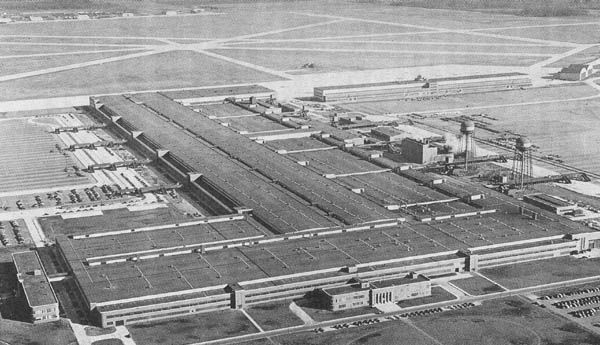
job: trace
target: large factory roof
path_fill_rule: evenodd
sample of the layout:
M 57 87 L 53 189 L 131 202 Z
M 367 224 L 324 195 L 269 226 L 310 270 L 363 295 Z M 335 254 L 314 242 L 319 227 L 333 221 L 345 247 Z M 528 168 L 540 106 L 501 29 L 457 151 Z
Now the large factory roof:
M 306 169 L 302 169 L 293 161 L 274 152 L 266 147 L 240 135 L 200 114 L 184 106 L 174 102 L 158 94 L 144 94 L 142 99 L 145 105 L 179 125 L 208 143 L 216 146 L 238 161 L 252 168 L 280 185 L 293 194 L 297 195 L 315 205 L 332 216 L 348 224 L 354 224 L 385 219 L 398 218 L 398 215 L 369 201 L 315 173 Z M 173 153 L 181 158 L 187 163 L 198 168 L 198 172 L 203 173 L 211 163 L 201 151 L 202 145 L 186 143 L 182 145 L 174 144 L 172 136 L 169 140 L 165 142 L 165 146 L 178 146 L 178 150 L 170 149 Z M 120 114 L 127 120 L 133 122 L 135 126 L 143 130 L 148 118 L 142 120 L 138 114 Z M 227 157 L 223 156 L 219 159 L 225 164 L 231 165 L 239 164 Z M 171 126 L 165 126 L 164 131 L 180 131 Z M 287 217 L 297 213 L 287 206 Z M 198 146 L 197 150 L 189 151 L 188 147 Z M 107 105 L 109 99 L 102 99 L 103 103 Z M 233 180 L 239 185 L 242 181 Z M 231 171 L 227 170 L 229 175 L 233 175 Z M 223 167 L 215 167 L 223 171 Z M 148 135 L 154 140 L 153 134 Z M 190 136 L 188 140 L 194 140 Z
M 134 233 L 125 233 L 110 237 L 107 242 L 89 238 L 71 239 L 60 236 L 57 241 L 70 264 L 76 277 L 91 302 L 103 302 L 196 289 L 219 289 L 228 284 L 266 278 L 272 279 L 268 285 L 285 283 L 304 278 L 284 278 L 283 276 L 355 265 L 378 266 L 377 262 L 386 262 L 392 259 L 409 259 L 402 265 L 409 265 L 412 257 L 508 243 L 518 243 L 533 239 L 585 232 L 589 229 L 541 210 L 537 220 L 521 214 L 518 206 L 504 203 L 494 214 L 451 219 L 444 222 L 416 223 L 403 223 L 393 226 L 310 237 L 275 241 L 246 246 L 183 254 L 173 256 L 167 255 L 135 261 L 120 262 L 89 266 L 83 264 L 89 256 L 101 253 L 105 255 L 119 255 L 128 252 L 140 243 L 144 249 L 148 239 Z M 157 247 L 163 247 L 181 239 L 177 233 L 159 230 L 148 234 Z M 202 238 L 190 238 L 189 246 Z
M 170 91 L 166 91 L 160 92 L 165 96 L 174 100 L 180 100 L 200 98 L 211 97 L 222 97 L 224 98 L 239 95 L 247 95 L 273 93 L 275 92 L 268 88 L 258 85 L 243 85 L 241 86 L 222 87 L 212 88 L 206 88 L 186 90 Z
M 45 273 L 37 253 L 33 251 L 13 253 L 13 261 L 16 268 L 18 278 L 22 285 L 28 304 L 32 307 L 39 307 L 57 303 L 57 300 Z
M 113 111 L 113 104 L 121 105 L 125 100 L 135 107 L 121 107 L 117 108 L 123 118 L 137 129 L 143 129 L 145 136 L 162 146 L 168 148 L 170 152 L 198 172 L 203 174 L 201 179 L 206 180 L 228 192 L 230 196 L 246 207 L 251 207 L 256 216 L 279 232 L 285 232 L 331 226 L 335 223 L 327 219 L 320 213 L 288 193 L 280 187 L 259 176 L 249 168 L 225 155 L 221 152 L 196 139 L 191 135 L 165 122 L 152 112 L 123 98 L 118 98 L 113 102 L 115 96 L 101 98 L 102 102 Z M 206 123 L 212 125 L 210 131 L 218 131 L 221 141 L 236 141 L 253 142 L 189 109 L 192 116 L 205 119 Z M 162 102 L 175 103 L 163 97 L 156 94 Z M 188 149 L 194 146 L 194 150 Z

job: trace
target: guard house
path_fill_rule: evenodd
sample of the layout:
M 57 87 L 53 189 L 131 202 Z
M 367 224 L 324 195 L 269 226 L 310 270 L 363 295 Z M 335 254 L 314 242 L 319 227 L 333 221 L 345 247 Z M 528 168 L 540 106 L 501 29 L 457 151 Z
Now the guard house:
M 35 324 L 59 320 L 59 310 L 58 301 L 40 261 L 39 257 L 36 252 L 31 251 L 16 253 L 12 255 L 17 274 L 17 278 L 20 284 L 18 294 L 26 298 L 28 311 L 31 316 L 31 321 Z
M 593 74 L 593 66 L 590 64 L 572 64 L 567 67 L 564 67 L 558 74 L 558 79 L 572 81 L 579 81 L 583 80 L 587 78 Z
M 367 306 L 374 306 L 387 303 L 396 303 L 402 300 L 412 299 L 431 295 L 431 281 L 426 277 L 413 272 L 404 277 L 388 280 L 373 282 L 368 282 L 355 278 L 351 282 L 353 284 L 337 287 L 321 289 L 319 290 L 323 305 L 328 309 L 334 311 L 343 310 Z

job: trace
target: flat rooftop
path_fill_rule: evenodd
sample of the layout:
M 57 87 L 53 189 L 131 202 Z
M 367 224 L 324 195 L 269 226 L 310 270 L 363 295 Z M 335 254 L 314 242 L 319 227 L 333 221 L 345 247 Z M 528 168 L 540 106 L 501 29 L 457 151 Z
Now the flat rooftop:
M 169 91 L 164 91 L 160 93 L 173 100 L 181 100 L 211 97 L 218 97 L 222 96 L 224 98 L 240 95 L 274 93 L 274 90 L 258 85 L 244 85 L 240 86 L 207 88 L 189 90 Z
M 23 289 L 30 307 L 38 307 L 58 303 L 58 302 L 44 271 L 40 260 L 36 252 L 32 251 L 13 253 L 13 259 L 19 279 L 22 283 Z
M 332 86 L 320 87 L 316 87 L 315 90 L 329 91 L 332 90 L 339 90 L 361 88 L 380 87 L 385 86 L 408 85 L 412 84 L 417 85 L 423 85 L 426 83 L 453 81 L 468 80 L 485 79 L 494 78 L 511 77 L 526 76 L 526 74 L 517 72 L 512 72 L 510 73 L 503 73 L 489 74 L 475 75 L 428 79 L 426 80 L 410 80 L 386 82 L 373 83 L 351 84 Z

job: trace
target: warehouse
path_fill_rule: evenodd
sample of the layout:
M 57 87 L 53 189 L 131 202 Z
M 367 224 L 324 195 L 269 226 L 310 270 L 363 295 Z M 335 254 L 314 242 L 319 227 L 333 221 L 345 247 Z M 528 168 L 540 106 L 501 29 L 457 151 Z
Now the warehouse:
M 314 96 L 321 101 L 325 102 L 378 100 L 387 99 L 407 99 L 442 96 L 455 94 L 500 91 L 530 87 L 532 83 L 528 76 L 522 73 L 505 73 L 501 74 L 490 74 L 420 80 L 391 82 L 363 84 L 320 87 L 314 88 Z

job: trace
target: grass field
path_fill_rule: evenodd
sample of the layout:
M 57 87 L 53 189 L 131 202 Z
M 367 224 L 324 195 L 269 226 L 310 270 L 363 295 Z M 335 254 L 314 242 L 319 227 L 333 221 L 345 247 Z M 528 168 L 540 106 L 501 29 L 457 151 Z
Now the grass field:
M 210 85 L 231 84 L 278 80 L 280 78 L 213 58 L 198 53 L 187 51 L 178 51 L 92 66 L 45 75 L 32 77 L 0 83 L 0 87 L 7 91 L 0 96 L 0 100 L 10 100 L 33 97 L 42 98 L 63 95 L 99 94 L 104 93 L 124 92 L 132 90 L 166 89 L 180 87 L 190 87 L 202 85 Z
M 278 301 L 251 306 L 245 310 L 264 330 L 269 330 L 287 327 L 302 325 L 303 323 L 295 314 L 290 311 L 289 304 L 293 301 L 289 300 L 282 301 Z
M 491 293 L 505 291 L 502 288 L 479 276 L 474 276 L 474 277 L 456 280 L 452 280 L 451 283 L 459 288 L 472 295 L 482 295 Z
M 92 342 L 92 345 L 121 345 L 124 343 L 119 339 L 102 339 L 104 340 L 100 340 Z
M 488 31 L 495 33 L 519 37 L 553 40 L 565 42 L 582 43 L 590 44 L 597 43 L 600 39 L 600 32 L 596 24 L 592 24 L 588 25 L 583 25 L 559 27 L 518 28 Z
M 322 40 L 324 41 L 298 42 L 294 41 L 284 42 L 278 42 L 250 43 L 230 45 L 230 47 L 243 48 L 243 47 L 256 48 L 288 48 L 311 49 L 338 49 L 345 50 L 349 49 L 358 50 L 368 50 L 416 52 L 419 51 L 436 52 L 473 52 L 475 56 L 478 53 L 498 53 L 549 54 L 561 53 L 569 49 L 565 47 L 541 46 L 495 45 L 458 45 L 450 43 L 413 44 L 402 42 L 390 42 L 372 43 L 347 41 L 343 39 L 341 40 L 345 42 L 330 41 Z
M 164 45 L 165 43 L 154 39 L 134 38 L 102 38 L 98 37 L 88 38 L 75 37 L 61 36 L 57 37 L 45 36 L 22 36 L 10 36 L 0 37 L 0 42 L 9 42 L 32 43 L 59 43 L 80 44 L 84 43 L 89 44 L 96 44 L 100 45 L 104 44 L 109 45 Z
M 35 345 L 77 345 L 77 341 L 68 323 L 64 320 L 44 324 L 36 325 L 3 319 L 0 319 L 0 340 L 12 345 L 20 344 Z
M 33 23 L 4 26 L 0 27 L 0 35 L 35 35 L 96 36 L 107 36 L 111 37 L 118 36 L 159 37 L 196 38 L 221 38 L 273 30 L 273 29 L 304 25 L 323 21 L 323 19 L 304 16 L 276 16 L 266 12 L 254 11 L 251 16 L 243 12 L 231 13 L 227 15 L 216 14 L 212 15 L 190 16 L 168 17 L 167 16 L 101 20 L 49 22 L 45 23 Z
M 521 298 L 506 298 L 508 299 L 494 300 L 485 302 L 481 305 L 467 309 L 438 314 L 430 317 L 420 317 L 413 320 L 417 326 L 446 345 L 471 345 L 529 344 L 595 344 L 600 341 L 600 337 L 584 330 L 572 323 L 544 309 L 538 307 Z
M 119 47 L 109 46 L 85 46 L 63 45 L 41 45 L 19 44 L 14 44 L 6 45 L 0 44 L 0 56 L 28 55 L 33 54 L 43 54 L 62 53 L 84 51 L 98 51 L 119 49 Z
M 33 71 L 79 63 L 107 58 L 121 56 L 139 52 L 142 50 L 135 50 L 137 51 L 115 52 L 92 53 L 52 56 L 24 57 L 5 58 L 0 60 L 0 75 L 8 75 Z M 48 80 L 48 75 L 44 77 Z
M 227 310 L 221 311 L 194 315 L 175 319 L 158 321 L 132 325 L 128 327 L 133 340 L 138 344 L 151 345 L 162 345 L 166 344 L 175 345 L 181 345 L 212 340 L 232 336 L 253 333 L 257 331 L 249 320 L 239 311 Z
M 310 62 L 314 63 L 316 67 L 311 73 L 338 71 L 353 71 L 374 69 L 407 67 L 449 64 L 459 64 L 464 63 L 476 65 L 494 65 L 527 66 L 544 58 L 528 57 L 486 56 L 478 56 L 468 55 L 468 59 L 463 55 L 392 53 L 360 52 L 336 52 L 310 51 L 284 51 L 228 49 L 211 50 L 218 54 L 259 65 L 268 66 L 277 70 L 293 70 L 298 69 L 303 65 Z
M 480 274 L 490 278 L 505 287 L 511 289 L 526 287 L 587 277 L 591 276 L 600 275 L 600 259 L 578 259 L 569 256 L 550 259 L 540 260 L 517 264 L 507 265 L 494 267 L 480 270 Z

